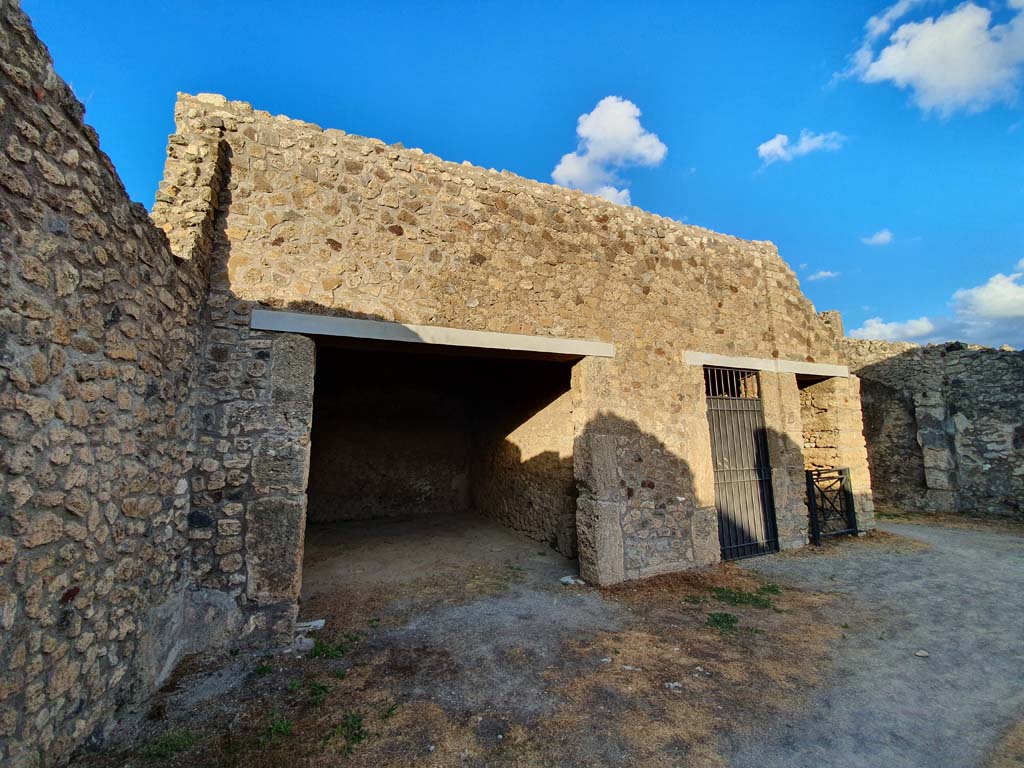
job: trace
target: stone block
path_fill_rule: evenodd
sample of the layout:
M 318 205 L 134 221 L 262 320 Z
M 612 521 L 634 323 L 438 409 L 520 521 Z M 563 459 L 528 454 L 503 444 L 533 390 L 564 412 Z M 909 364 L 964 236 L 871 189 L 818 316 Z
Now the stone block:
M 622 524 L 623 504 L 602 502 L 582 497 L 577 500 L 577 534 L 579 550 L 580 573 L 583 579 L 590 583 L 601 586 L 619 583 L 625 579 L 625 566 Z
M 250 504 L 246 516 L 245 561 L 249 576 L 246 593 L 256 601 L 263 603 L 285 600 L 297 600 L 301 581 L 301 567 L 306 501 L 304 496 L 300 498 L 270 497 L 257 499 Z
M 303 494 L 307 484 L 310 446 L 308 439 L 287 435 L 282 436 L 270 434 L 262 438 L 255 447 L 252 476 L 253 482 L 257 492 L 261 494 L 283 491 L 292 494 Z
M 279 334 L 272 340 L 271 381 L 272 399 L 276 402 L 291 401 L 312 402 L 315 370 L 315 345 L 311 338 L 294 334 Z

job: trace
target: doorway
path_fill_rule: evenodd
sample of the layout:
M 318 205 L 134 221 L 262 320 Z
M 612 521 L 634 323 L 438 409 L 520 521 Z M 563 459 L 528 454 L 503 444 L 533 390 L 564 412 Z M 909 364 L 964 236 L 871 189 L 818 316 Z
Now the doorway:
M 767 437 L 761 397 L 760 381 L 758 371 L 705 366 L 704 373 L 713 462 L 715 496 L 722 560 L 735 560 L 779 551 Z

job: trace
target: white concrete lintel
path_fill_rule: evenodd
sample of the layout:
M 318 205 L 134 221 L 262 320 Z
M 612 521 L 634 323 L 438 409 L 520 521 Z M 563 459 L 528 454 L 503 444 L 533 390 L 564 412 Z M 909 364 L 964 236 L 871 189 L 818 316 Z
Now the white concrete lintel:
M 501 350 L 534 352 L 570 356 L 615 357 L 614 344 L 598 341 L 502 333 L 433 326 L 414 325 L 391 322 L 275 310 L 256 309 L 252 311 L 250 324 L 253 329 L 316 335 L 336 336 L 360 339 Z
M 850 377 L 848 366 L 800 361 L 724 355 L 694 351 L 684 351 L 684 360 L 687 364 L 697 366 L 711 366 L 755 370 L 778 373 L 790 373 L 824 377 Z

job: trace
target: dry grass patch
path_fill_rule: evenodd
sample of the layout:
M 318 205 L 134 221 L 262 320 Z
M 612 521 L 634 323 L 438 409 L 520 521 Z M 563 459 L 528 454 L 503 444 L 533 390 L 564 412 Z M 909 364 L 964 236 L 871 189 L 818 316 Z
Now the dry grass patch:
M 582 590 L 619 605 L 628 619 L 622 631 L 590 631 L 545 652 L 538 667 L 537 652 L 517 645 L 505 652 L 509 669 L 536 667 L 540 678 L 524 677 L 524 695 L 549 695 L 553 711 L 525 720 L 509 711 L 481 711 L 433 698 L 444 684 L 467 671 L 443 646 L 399 647 L 383 642 L 377 628 L 439 606 L 454 605 L 497 594 L 521 578 L 515 569 L 469 567 L 387 590 L 342 591 L 321 602 L 306 606 L 306 615 L 326 616 L 329 630 L 320 637 L 322 654 L 229 661 L 243 666 L 241 683 L 222 695 L 172 712 L 169 706 L 141 732 L 131 750 L 94 755 L 77 763 L 92 768 L 132 765 L 161 767 L 287 768 L 404 768 L 412 764 L 436 768 L 607 768 L 611 766 L 722 768 L 716 737 L 795 706 L 819 679 L 839 631 L 821 618 L 832 597 L 768 585 L 735 566 L 724 565 L 706 571 L 667 575 L 600 591 Z M 194 659 L 177 675 L 174 690 L 200 686 L 209 669 Z M 736 617 L 728 627 L 712 621 L 717 614 Z
M 534 738 L 534 765 L 634 765 L 655 768 L 682 765 L 715 768 L 725 765 L 716 748 L 716 734 L 736 729 L 792 706 L 819 678 L 828 661 L 828 646 L 840 633 L 822 620 L 823 608 L 832 597 L 793 592 L 763 582 L 733 566 L 724 565 L 708 571 L 661 576 L 604 590 L 605 597 L 626 604 L 637 619 L 626 631 L 605 633 L 573 644 L 569 651 L 576 658 L 549 671 L 549 677 L 566 701 L 556 718 L 544 724 Z M 719 613 L 737 617 L 735 626 L 723 630 L 708 620 Z M 628 756 L 616 761 L 616 751 Z
M 876 529 L 858 536 L 840 536 L 824 538 L 821 545 L 808 544 L 804 547 L 777 553 L 773 557 L 801 558 L 810 557 L 833 556 L 847 551 L 861 549 L 870 549 L 889 554 L 912 554 L 931 550 L 931 545 L 922 541 Z
M 985 764 L 985 768 L 1021 768 L 1024 764 L 1024 720 L 1009 729 Z

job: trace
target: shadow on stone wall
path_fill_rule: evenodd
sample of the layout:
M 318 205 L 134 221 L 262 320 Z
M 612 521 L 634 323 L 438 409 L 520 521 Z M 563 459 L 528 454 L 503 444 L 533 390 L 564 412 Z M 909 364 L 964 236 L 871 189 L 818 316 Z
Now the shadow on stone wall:
M 601 584 L 714 563 L 721 559 L 718 514 L 710 466 L 699 481 L 689 463 L 669 449 L 658 437 L 642 429 L 637 422 L 603 411 L 587 422 L 576 439 L 575 463 L 579 490 L 577 527 L 580 541 L 581 571 L 587 580 Z M 775 533 L 783 549 L 807 543 L 808 526 L 802 464 L 771 467 Z M 737 536 L 756 541 L 765 538 L 760 503 L 765 491 L 753 484 L 750 495 L 726 505 L 726 513 Z M 781 446 L 778 456 L 800 457 L 800 448 L 788 436 L 766 429 L 764 438 Z

